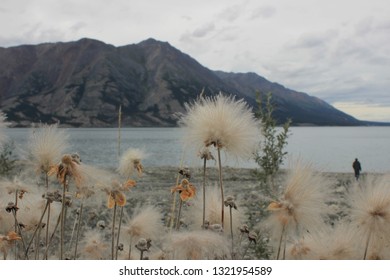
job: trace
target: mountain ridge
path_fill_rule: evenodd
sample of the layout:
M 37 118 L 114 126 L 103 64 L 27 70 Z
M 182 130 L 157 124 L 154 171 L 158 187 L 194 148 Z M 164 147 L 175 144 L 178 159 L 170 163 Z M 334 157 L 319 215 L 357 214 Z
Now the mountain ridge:
M 364 122 L 336 109 L 321 99 L 286 88 L 280 84 L 269 81 L 255 73 L 231 73 L 210 70 L 191 57 L 167 43 L 150 38 L 139 43 L 116 47 L 94 39 L 84 38 L 77 41 L 67 42 L 47 43 L 0 48 L 0 108 L 8 117 L 13 126 L 29 126 L 33 123 L 48 123 L 59 122 L 62 126 L 79 127 L 117 127 L 118 110 L 121 106 L 123 115 L 122 126 L 177 126 L 175 114 L 184 112 L 184 104 L 193 101 L 202 90 L 209 96 L 220 93 L 233 94 L 240 98 L 244 98 L 252 107 L 256 108 L 256 92 L 272 93 L 275 106 L 275 118 L 281 123 L 290 117 L 295 125 L 368 125 Z

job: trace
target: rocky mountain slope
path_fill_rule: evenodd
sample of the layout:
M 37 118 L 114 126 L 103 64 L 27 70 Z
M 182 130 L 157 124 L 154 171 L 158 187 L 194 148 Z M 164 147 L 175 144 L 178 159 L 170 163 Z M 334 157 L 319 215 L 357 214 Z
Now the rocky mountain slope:
M 168 43 L 149 39 L 139 43 L 118 47 L 90 39 L 83 39 L 73 42 L 46 43 L 37 45 L 24 45 L 0 49 L 0 109 L 6 113 L 13 126 L 28 126 L 32 123 L 42 122 L 47 123 L 59 122 L 64 126 L 87 127 L 117 127 L 118 110 L 121 105 L 123 126 L 176 126 L 175 114 L 184 111 L 184 104 L 195 99 L 204 88 L 205 95 L 213 95 L 222 92 L 235 95 L 239 98 L 245 98 L 251 106 L 256 107 L 256 92 L 272 92 L 276 109 L 275 116 L 281 123 L 290 117 L 295 125 L 309 124 L 318 125 L 359 125 L 363 123 L 336 109 L 320 99 L 288 89 L 277 83 L 273 83 L 254 73 L 227 73 L 219 71 L 213 71 L 201 65 L 191 57 L 175 48 Z

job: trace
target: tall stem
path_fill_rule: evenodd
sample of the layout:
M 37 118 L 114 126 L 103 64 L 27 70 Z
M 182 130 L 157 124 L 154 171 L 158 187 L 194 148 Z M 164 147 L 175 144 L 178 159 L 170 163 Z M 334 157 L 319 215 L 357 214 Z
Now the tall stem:
M 284 224 L 283 226 L 279 242 L 278 250 L 277 254 L 277 258 L 276 258 L 278 261 L 280 254 L 282 241 L 284 236 L 286 226 Z
M 120 212 L 119 223 L 117 237 L 115 253 L 115 258 L 117 261 L 118 257 L 119 244 L 120 236 L 121 226 L 122 222 L 123 212 L 124 207 L 122 205 Z
M 178 213 L 176 221 L 176 230 L 179 230 L 180 226 L 180 221 L 181 211 L 183 202 L 180 198 L 179 210 L 178 208 Z
M 61 225 L 60 244 L 60 260 L 62 260 L 64 251 L 63 252 L 64 242 L 65 224 L 65 220 L 66 214 L 65 216 L 66 200 L 66 180 L 67 180 L 65 175 L 63 186 L 62 200 L 61 215 Z
M 223 229 L 224 227 L 224 191 L 222 177 L 222 171 L 221 158 L 220 149 L 218 146 L 217 150 L 218 154 L 218 158 L 219 174 L 219 179 L 221 195 L 221 225 Z
M 366 243 L 364 255 L 363 260 L 366 260 L 368 250 L 371 237 L 372 230 L 370 230 Z
M 205 228 L 205 224 L 206 206 L 206 186 L 205 188 L 206 182 L 206 164 L 207 160 L 205 156 L 204 160 L 203 171 L 203 186 L 202 184 L 203 190 L 203 213 L 202 226 L 203 230 Z
M 81 220 L 83 209 L 83 201 L 82 201 L 80 206 L 79 219 L 77 229 L 76 235 L 76 239 L 74 255 L 74 256 L 75 261 L 77 257 L 78 243 L 79 237 L 81 225 Z
M 112 226 L 112 230 L 111 234 L 112 240 L 112 260 L 114 260 L 115 253 L 114 249 L 115 245 L 115 225 L 116 215 L 117 205 L 115 201 L 114 208 L 113 219 Z
M 24 238 L 22 234 L 22 230 L 20 225 L 17 219 L 16 212 L 15 210 L 12 210 L 12 212 L 14 216 L 15 221 L 17 229 L 19 229 L 15 232 L 18 232 L 21 238 L 21 240 L 23 247 L 23 248 L 26 253 L 27 248 L 25 243 Z M 28 256 L 26 256 L 26 259 L 28 259 Z
M 29 249 L 32 243 L 39 228 L 41 228 L 41 225 L 43 218 L 50 203 L 49 204 L 49 200 L 47 200 L 44 210 L 41 216 L 37 226 L 35 230 L 34 231 L 33 236 L 31 238 L 30 242 L 29 242 L 25 252 L 25 256 L 27 259 Z
M 48 247 L 49 239 L 49 227 L 50 219 L 51 207 L 51 203 L 49 203 L 47 213 L 46 228 L 45 245 L 46 249 Z
M 61 220 L 61 212 L 60 215 L 59 215 L 55 226 L 52 234 L 50 238 L 46 247 L 44 259 L 47 259 L 48 257 L 48 251 L 51 243 L 57 230 Z
M 121 124 L 122 116 L 121 105 L 119 106 L 118 117 L 118 148 L 117 146 L 118 152 L 118 158 L 120 157 L 121 151 Z
M 231 237 L 231 241 L 232 259 L 234 259 L 234 245 L 233 232 L 232 217 L 232 207 L 229 207 L 230 217 L 230 223 Z

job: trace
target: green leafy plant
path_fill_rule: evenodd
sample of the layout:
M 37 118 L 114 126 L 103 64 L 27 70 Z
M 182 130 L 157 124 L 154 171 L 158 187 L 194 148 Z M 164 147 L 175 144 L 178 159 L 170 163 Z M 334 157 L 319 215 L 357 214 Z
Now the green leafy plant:
M 273 190 L 275 188 L 275 184 L 274 180 L 282 164 L 287 153 L 285 150 L 287 142 L 291 120 L 289 119 L 284 123 L 281 130 L 277 127 L 277 122 L 273 115 L 274 111 L 274 106 L 272 103 L 272 92 L 263 97 L 259 92 L 257 96 L 258 110 L 256 114 L 261 123 L 263 138 L 260 144 L 260 149 L 255 154 L 255 160 L 261 169 L 262 172 L 257 172 L 257 175 L 265 185 L 268 192 L 271 192 L 270 186 Z
M 13 153 L 15 146 L 13 142 L 8 142 L 3 145 L 3 146 L 0 153 L 0 176 L 9 176 L 16 166 L 16 160 Z

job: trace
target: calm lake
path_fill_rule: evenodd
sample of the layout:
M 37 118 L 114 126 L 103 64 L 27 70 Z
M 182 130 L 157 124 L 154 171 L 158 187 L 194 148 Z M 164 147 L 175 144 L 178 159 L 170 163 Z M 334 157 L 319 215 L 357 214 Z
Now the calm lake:
M 288 154 L 285 161 L 285 167 L 296 159 L 311 163 L 318 171 L 343 172 L 352 172 L 352 162 L 357 157 L 362 165 L 363 172 L 390 172 L 390 127 L 291 127 L 291 134 L 288 139 L 288 145 L 286 150 Z M 160 166 L 164 165 L 179 166 L 181 162 L 188 166 L 201 166 L 202 162 L 190 151 L 184 152 L 181 140 L 183 131 L 179 128 L 122 128 L 121 133 L 121 142 L 120 149 L 122 153 L 129 148 L 140 148 L 148 155 L 143 161 L 144 166 Z M 69 128 L 65 130 L 69 133 L 70 147 L 69 152 L 78 152 L 83 162 L 87 164 L 103 167 L 116 167 L 118 163 L 118 130 L 113 128 Z M 18 150 L 25 149 L 31 129 L 19 128 L 9 128 L 5 130 L 8 137 L 13 140 Z M 254 161 L 236 161 L 223 154 L 224 165 L 235 167 L 258 167 Z

